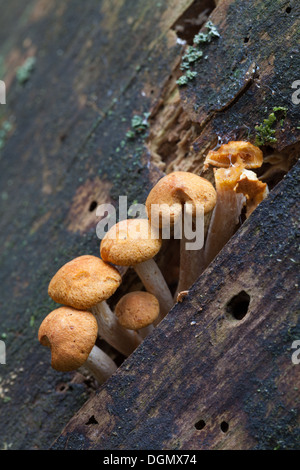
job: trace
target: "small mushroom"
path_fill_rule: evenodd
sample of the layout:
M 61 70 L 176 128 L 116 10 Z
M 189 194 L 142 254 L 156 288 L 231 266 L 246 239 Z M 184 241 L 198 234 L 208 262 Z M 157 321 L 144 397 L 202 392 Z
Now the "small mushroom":
M 204 249 L 204 263 L 203 270 L 206 268 L 232 236 L 238 227 L 239 222 L 242 209 L 245 203 L 245 198 L 243 194 L 237 194 L 234 190 L 238 180 L 244 168 L 240 166 L 233 166 L 230 168 L 221 168 L 214 171 L 217 196 L 217 202 L 213 212 L 209 227 Z
M 55 275 L 50 282 L 48 290 L 49 295 L 55 302 L 69 306 L 81 310 L 91 310 L 96 317 L 98 322 L 99 334 L 112 346 L 126 356 L 130 355 L 133 351 L 140 344 L 141 339 L 135 332 L 126 330 L 121 327 L 106 301 L 114 293 L 121 283 L 122 279 L 117 269 L 101 260 L 100 258 L 90 255 L 84 255 L 74 259 L 63 266 Z
M 218 150 L 214 151 L 214 150 L 209 151 L 206 158 L 204 162 L 204 171 L 210 165 L 223 168 L 228 168 L 234 165 L 238 166 L 240 165 L 247 169 L 260 168 L 263 162 L 263 154 L 260 149 L 249 142 L 245 141 L 232 141 L 228 143 L 221 145 Z
M 87 369 L 101 385 L 116 371 L 117 367 L 113 360 L 99 348 L 95 344 L 98 332 L 97 322 L 92 313 L 85 311 L 81 311 L 68 307 L 60 307 L 49 314 L 43 321 L 39 329 L 38 338 L 41 344 L 51 349 L 51 365 L 53 369 L 64 372 L 71 371 L 82 368 Z
M 161 272 L 153 258 L 160 250 L 162 242 L 158 234 L 150 225 L 148 219 L 129 219 L 120 221 L 109 230 L 103 239 L 100 246 L 100 251 L 102 259 L 107 262 L 122 266 L 132 266 L 140 278 L 148 292 L 152 294 L 158 299 L 160 306 L 160 314 L 157 323 L 169 312 L 173 305 L 173 299 L 167 284 Z
M 137 331 L 144 337 L 146 336 L 154 329 L 153 324 L 157 319 L 159 314 L 159 302 L 155 296 L 147 292 L 139 291 L 135 291 L 127 294 L 122 297 L 117 304 L 115 309 L 115 313 L 121 325 L 125 328 Z
M 159 224 L 159 228 L 163 229 L 165 224 L 169 224 L 174 227 L 180 218 L 184 219 L 188 211 L 193 218 L 204 216 L 210 212 L 214 207 L 216 203 L 216 192 L 212 184 L 204 178 L 189 172 L 177 171 L 167 175 L 160 180 L 158 182 L 149 193 L 146 204 L 149 219 L 154 225 Z M 177 292 L 185 290 L 191 286 L 197 278 L 200 273 L 200 261 L 202 254 L 202 250 L 197 250 L 187 249 L 186 244 L 190 241 L 186 236 L 185 230 L 186 226 L 183 219 L 183 228 L 181 236 L 180 251 L 180 271 Z M 187 210 L 184 210 L 186 204 Z
M 260 183 L 257 179 L 255 173 L 245 169 L 258 168 L 263 164 L 263 154 L 261 150 L 249 142 L 243 141 L 235 141 L 221 146 L 218 150 L 209 152 L 204 163 L 204 167 L 206 170 L 209 164 L 219 167 L 214 173 L 217 193 L 217 202 L 213 212 L 205 244 L 203 270 L 207 267 L 235 232 L 238 226 L 243 206 L 247 203 L 247 210 L 251 212 L 250 206 L 257 205 L 259 198 L 258 193 L 261 189 Z M 250 177 L 255 179 L 256 193 L 255 200 L 253 200 L 253 195 L 245 188 L 254 182 L 249 180 Z
M 257 176 L 253 171 L 247 170 L 244 169 L 234 189 L 236 193 L 241 193 L 245 195 L 247 201 L 246 203 L 247 209 L 246 213 L 247 219 L 255 209 L 267 196 L 269 192 L 267 184 L 260 181 Z

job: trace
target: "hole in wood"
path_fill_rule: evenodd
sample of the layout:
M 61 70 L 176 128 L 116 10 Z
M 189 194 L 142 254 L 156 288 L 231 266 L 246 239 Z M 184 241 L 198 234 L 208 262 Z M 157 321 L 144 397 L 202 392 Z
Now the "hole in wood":
M 247 314 L 250 301 L 250 297 L 245 291 L 241 291 L 240 293 L 235 296 L 227 303 L 226 308 L 227 318 L 237 320 L 242 320 L 246 315 Z
M 248 43 L 249 41 L 249 37 L 245 37 L 244 39 L 244 43 Z
M 290 6 L 286 8 L 286 13 L 290 14 L 289 13 L 291 12 L 292 8 Z
M 93 414 L 85 424 L 86 425 L 92 425 L 99 424 L 97 420 L 96 420 L 94 415 Z
M 67 392 L 69 387 L 68 388 L 68 384 L 64 383 L 58 383 L 56 387 L 56 391 L 59 393 L 65 393 Z
M 92 212 L 96 209 L 97 205 L 97 202 L 96 201 L 92 201 L 89 208 L 89 211 Z
M 195 428 L 198 430 L 202 430 L 205 426 L 206 424 L 204 420 L 200 420 L 196 423 L 195 424 Z
M 199 32 L 200 28 L 204 25 L 208 18 L 210 14 L 214 9 L 216 5 L 214 0 L 195 0 L 192 4 L 175 23 L 172 28 L 180 39 L 187 41 L 188 44 L 192 44 L 194 36 Z
M 223 421 L 220 425 L 221 430 L 223 433 L 227 433 L 229 428 L 229 424 L 227 422 Z

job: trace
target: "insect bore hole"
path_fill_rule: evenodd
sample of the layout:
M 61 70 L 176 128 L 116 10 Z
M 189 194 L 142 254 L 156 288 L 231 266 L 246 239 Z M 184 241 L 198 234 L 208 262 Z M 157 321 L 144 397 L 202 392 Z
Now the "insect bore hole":
M 226 314 L 228 319 L 232 320 L 236 320 L 240 321 L 241 320 L 246 316 L 250 302 L 250 296 L 245 291 L 241 291 L 240 293 L 236 295 L 227 303 L 226 308 Z
M 220 426 L 221 430 L 223 433 L 227 433 L 229 429 L 229 424 L 227 422 L 223 421 L 224 422 L 221 422 Z
M 97 208 L 97 203 L 96 201 L 92 201 L 89 207 L 89 211 L 92 212 Z
M 194 424 L 196 425 L 194 425 L 197 430 L 201 430 L 204 429 L 204 428 L 206 424 L 204 420 L 199 420 L 199 421 Z

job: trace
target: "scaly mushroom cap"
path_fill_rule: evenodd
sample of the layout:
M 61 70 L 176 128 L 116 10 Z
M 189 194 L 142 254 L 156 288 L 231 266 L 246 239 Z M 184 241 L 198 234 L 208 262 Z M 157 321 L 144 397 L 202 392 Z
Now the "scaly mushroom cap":
M 74 259 L 63 266 L 53 277 L 49 285 L 48 291 L 49 295 L 55 302 L 73 307 L 79 309 L 89 309 L 93 306 L 111 297 L 119 286 L 122 280 L 121 276 L 117 269 L 101 260 L 100 258 L 89 255 L 85 255 Z
M 263 160 L 263 154 L 260 149 L 249 142 L 243 141 L 233 141 L 226 144 L 221 145 L 219 149 L 215 151 L 211 150 L 208 154 L 205 160 L 204 165 L 204 169 L 208 168 L 209 164 L 213 166 L 227 168 L 235 164 L 239 164 L 248 169 L 261 167 Z
M 76 310 L 69 307 L 61 307 L 51 312 L 44 320 L 39 328 L 38 337 L 40 343 L 44 346 L 51 348 L 51 365 L 53 369 L 64 372 L 78 369 L 85 363 L 95 343 L 98 332 L 97 322 L 94 316 L 89 312 Z
M 129 219 L 121 221 L 112 227 L 107 233 L 101 242 L 100 249 L 102 259 L 117 265 L 124 266 L 133 266 L 153 258 L 160 250 L 162 242 L 157 232 L 151 228 L 148 219 Z
M 155 296 L 146 292 L 130 292 L 122 297 L 116 306 L 115 311 L 117 317 L 120 324 L 125 328 L 133 330 L 138 330 L 146 327 L 152 324 L 157 318 L 159 314 L 159 302 Z
M 150 192 L 146 201 L 146 205 L 148 216 L 154 223 L 160 219 L 156 215 L 161 212 L 161 226 L 170 219 L 170 226 L 174 225 L 178 217 L 181 213 L 183 204 L 188 203 L 192 204 L 192 215 L 196 216 L 196 206 L 204 206 L 204 213 L 210 212 L 214 207 L 216 203 L 216 192 L 212 184 L 207 180 L 193 173 L 180 171 L 176 171 L 160 179 Z M 159 208 L 154 205 L 167 205 L 165 214 L 163 207 Z

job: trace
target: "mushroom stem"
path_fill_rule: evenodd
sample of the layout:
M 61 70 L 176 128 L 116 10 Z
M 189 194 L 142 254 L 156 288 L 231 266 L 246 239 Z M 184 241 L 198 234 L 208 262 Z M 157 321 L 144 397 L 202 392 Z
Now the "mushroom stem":
M 154 324 L 158 324 L 171 309 L 174 304 L 173 300 L 172 295 L 166 282 L 159 268 L 156 263 L 153 259 L 149 259 L 149 260 L 139 263 L 134 266 L 133 267 L 139 277 L 144 285 L 147 291 L 152 294 L 156 297 L 159 303 L 160 307 L 160 314 Z
M 246 198 L 241 194 L 236 194 L 232 189 L 217 189 L 217 202 L 213 212 L 205 244 L 204 253 L 204 268 L 206 268 L 216 256 L 237 230 L 242 209 Z
M 174 298 L 176 299 L 179 292 L 186 290 L 193 284 L 200 274 L 199 269 L 199 259 L 200 251 L 190 250 L 186 250 L 186 243 L 190 243 L 190 240 L 187 240 L 183 233 L 182 237 L 180 241 L 180 266 L 179 279 L 177 288 L 176 293 Z
M 150 333 L 153 333 L 151 332 L 155 330 L 153 329 L 155 329 L 153 324 L 151 324 L 146 327 L 142 328 L 143 329 L 138 330 L 139 334 L 143 339 L 147 337 Z
M 98 382 L 100 384 L 104 383 L 117 369 L 117 367 L 113 360 L 105 353 L 101 349 L 96 346 L 94 346 L 90 353 L 87 361 L 77 370 L 84 375 L 87 370 Z
M 186 290 L 193 284 L 198 277 L 200 273 L 199 266 L 199 258 L 201 254 L 202 249 L 194 250 L 189 249 L 188 244 L 195 243 L 196 239 L 192 240 L 187 238 L 184 227 L 183 226 L 182 235 L 180 242 L 180 264 L 179 279 L 177 289 L 175 294 L 174 299 L 176 299 L 179 292 Z M 195 225 L 193 220 L 193 226 Z
M 182 232 L 182 236 L 180 240 L 180 268 L 178 286 L 174 297 L 174 301 L 177 301 L 177 297 L 180 292 L 188 290 L 202 273 L 204 269 L 204 240 L 208 230 L 211 217 L 211 211 L 204 214 L 200 207 L 197 212 L 197 217 L 193 217 L 191 220 L 193 231 L 196 234 L 193 240 L 186 237 L 186 231 L 185 224 L 188 223 L 186 217 L 186 208 L 184 211 L 184 223 Z M 190 244 L 194 245 L 194 249 L 189 249 L 190 247 L 186 244 Z
M 142 339 L 135 331 L 131 331 L 124 328 L 120 325 L 115 315 L 111 310 L 106 301 L 102 301 L 91 308 L 92 313 L 94 314 L 97 320 L 99 333 L 103 339 L 117 350 L 126 356 L 129 356 L 137 347 L 141 343 Z

